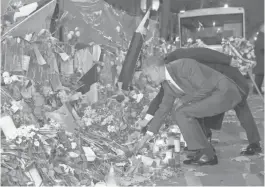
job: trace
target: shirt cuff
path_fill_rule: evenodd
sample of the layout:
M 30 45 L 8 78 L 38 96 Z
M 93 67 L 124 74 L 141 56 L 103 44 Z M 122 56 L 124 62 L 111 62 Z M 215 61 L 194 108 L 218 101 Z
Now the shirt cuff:
M 153 132 L 149 131 L 147 131 L 146 134 L 150 136 L 153 136 L 155 134 Z
M 153 116 L 149 114 L 146 114 L 145 119 L 146 120 L 150 121 L 151 119 L 152 121 Z

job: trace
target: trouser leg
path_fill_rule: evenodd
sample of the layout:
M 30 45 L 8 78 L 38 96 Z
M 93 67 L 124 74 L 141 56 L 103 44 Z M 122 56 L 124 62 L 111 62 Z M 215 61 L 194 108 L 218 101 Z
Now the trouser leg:
M 184 138 L 185 139 L 190 150 L 203 149 L 207 149 L 212 147 L 210 143 L 208 142 L 204 132 L 199 123 L 197 118 L 201 118 L 214 116 L 234 108 L 241 100 L 241 96 L 236 86 L 231 82 L 224 79 L 219 82 L 217 91 L 213 92 L 211 95 L 204 99 L 195 103 L 192 103 L 179 108 L 176 111 L 175 117 Z
M 255 77 L 255 82 L 260 92 L 262 92 L 261 88 L 263 83 L 264 78 L 264 74 L 256 74 Z M 254 92 L 257 93 L 258 93 L 255 87 Z
M 234 109 L 242 127 L 245 129 L 249 143 L 256 143 L 260 141 L 260 137 L 257 126 L 254 120 L 254 118 L 249 107 L 246 99 L 243 99 Z

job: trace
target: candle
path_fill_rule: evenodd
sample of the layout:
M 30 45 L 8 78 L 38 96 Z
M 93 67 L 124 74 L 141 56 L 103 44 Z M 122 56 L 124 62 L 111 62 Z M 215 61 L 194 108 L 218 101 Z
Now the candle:
M 180 141 L 184 147 L 187 147 L 187 144 L 185 140 L 184 139 L 184 138 L 182 134 L 180 134 Z
M 174 148 L 175 152 L 180 152 L 180 140 L 179 139 L 175 139 L 174 142 Z
M 169 159 L 172 159 L 172 150 L 167 150 L 166 155 L 163 161 L 163 163 L 168 164 Z
M 168 141 L 168 146 L 174 145 L 174 136 L 169 136 Z
M 34 183 L 36 187 L 40 187 L 42 184 L 42 179 L 38 171 L 34 165 L 27 173 L 26 171 L 26 175 L 30 178 L 31 178 Z
M 180 140 L 181 142 L 185 142 L 184 138 L 182 134 L 180 134 Z
M 12 139 L 16 138 L 17 134 L 16 136 L 16 131 L 17 131 L 16 127 L 13 122 L 12 118 L 9 116 L 3 116 L 5 117 L 1 117 L 0 120 L 0 127 L 3 131 L 3 132 L 6 137 L 6 139 Z

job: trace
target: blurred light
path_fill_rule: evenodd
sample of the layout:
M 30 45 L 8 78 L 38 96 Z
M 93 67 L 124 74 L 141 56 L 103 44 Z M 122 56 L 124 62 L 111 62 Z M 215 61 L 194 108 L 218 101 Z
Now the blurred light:
M 185 11 L 186 10 L 181 10 L 180 13 L 184 13 Z
M 257 39 L 257 37 L 254 37 L 255 42 Z
M 215 20 L 213 23 L 213 26 L 217 25 L 216 24 Z
M 152 3 L 152 10 L 158 11 L 156 10 L 158 10 L 160 5 L 160 1 L 158 0 L 153 0 Z
M 225 3 L 224 8 L 228 8 L 229 7 L 227 3 L 226 5 Z

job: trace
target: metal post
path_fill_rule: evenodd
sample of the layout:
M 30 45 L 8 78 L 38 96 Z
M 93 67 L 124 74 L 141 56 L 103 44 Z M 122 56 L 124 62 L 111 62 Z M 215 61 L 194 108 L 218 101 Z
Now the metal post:
M 170 11 L 171 7 L 171 1 L 169 0 L 164 0 L 162 6 L 161 17 L 161 21 L 160 34 L 161 34 L 160 36 L 166 40 L 167 40 L 168 36 L 168 30 L 170 15 L 171 9 Z

